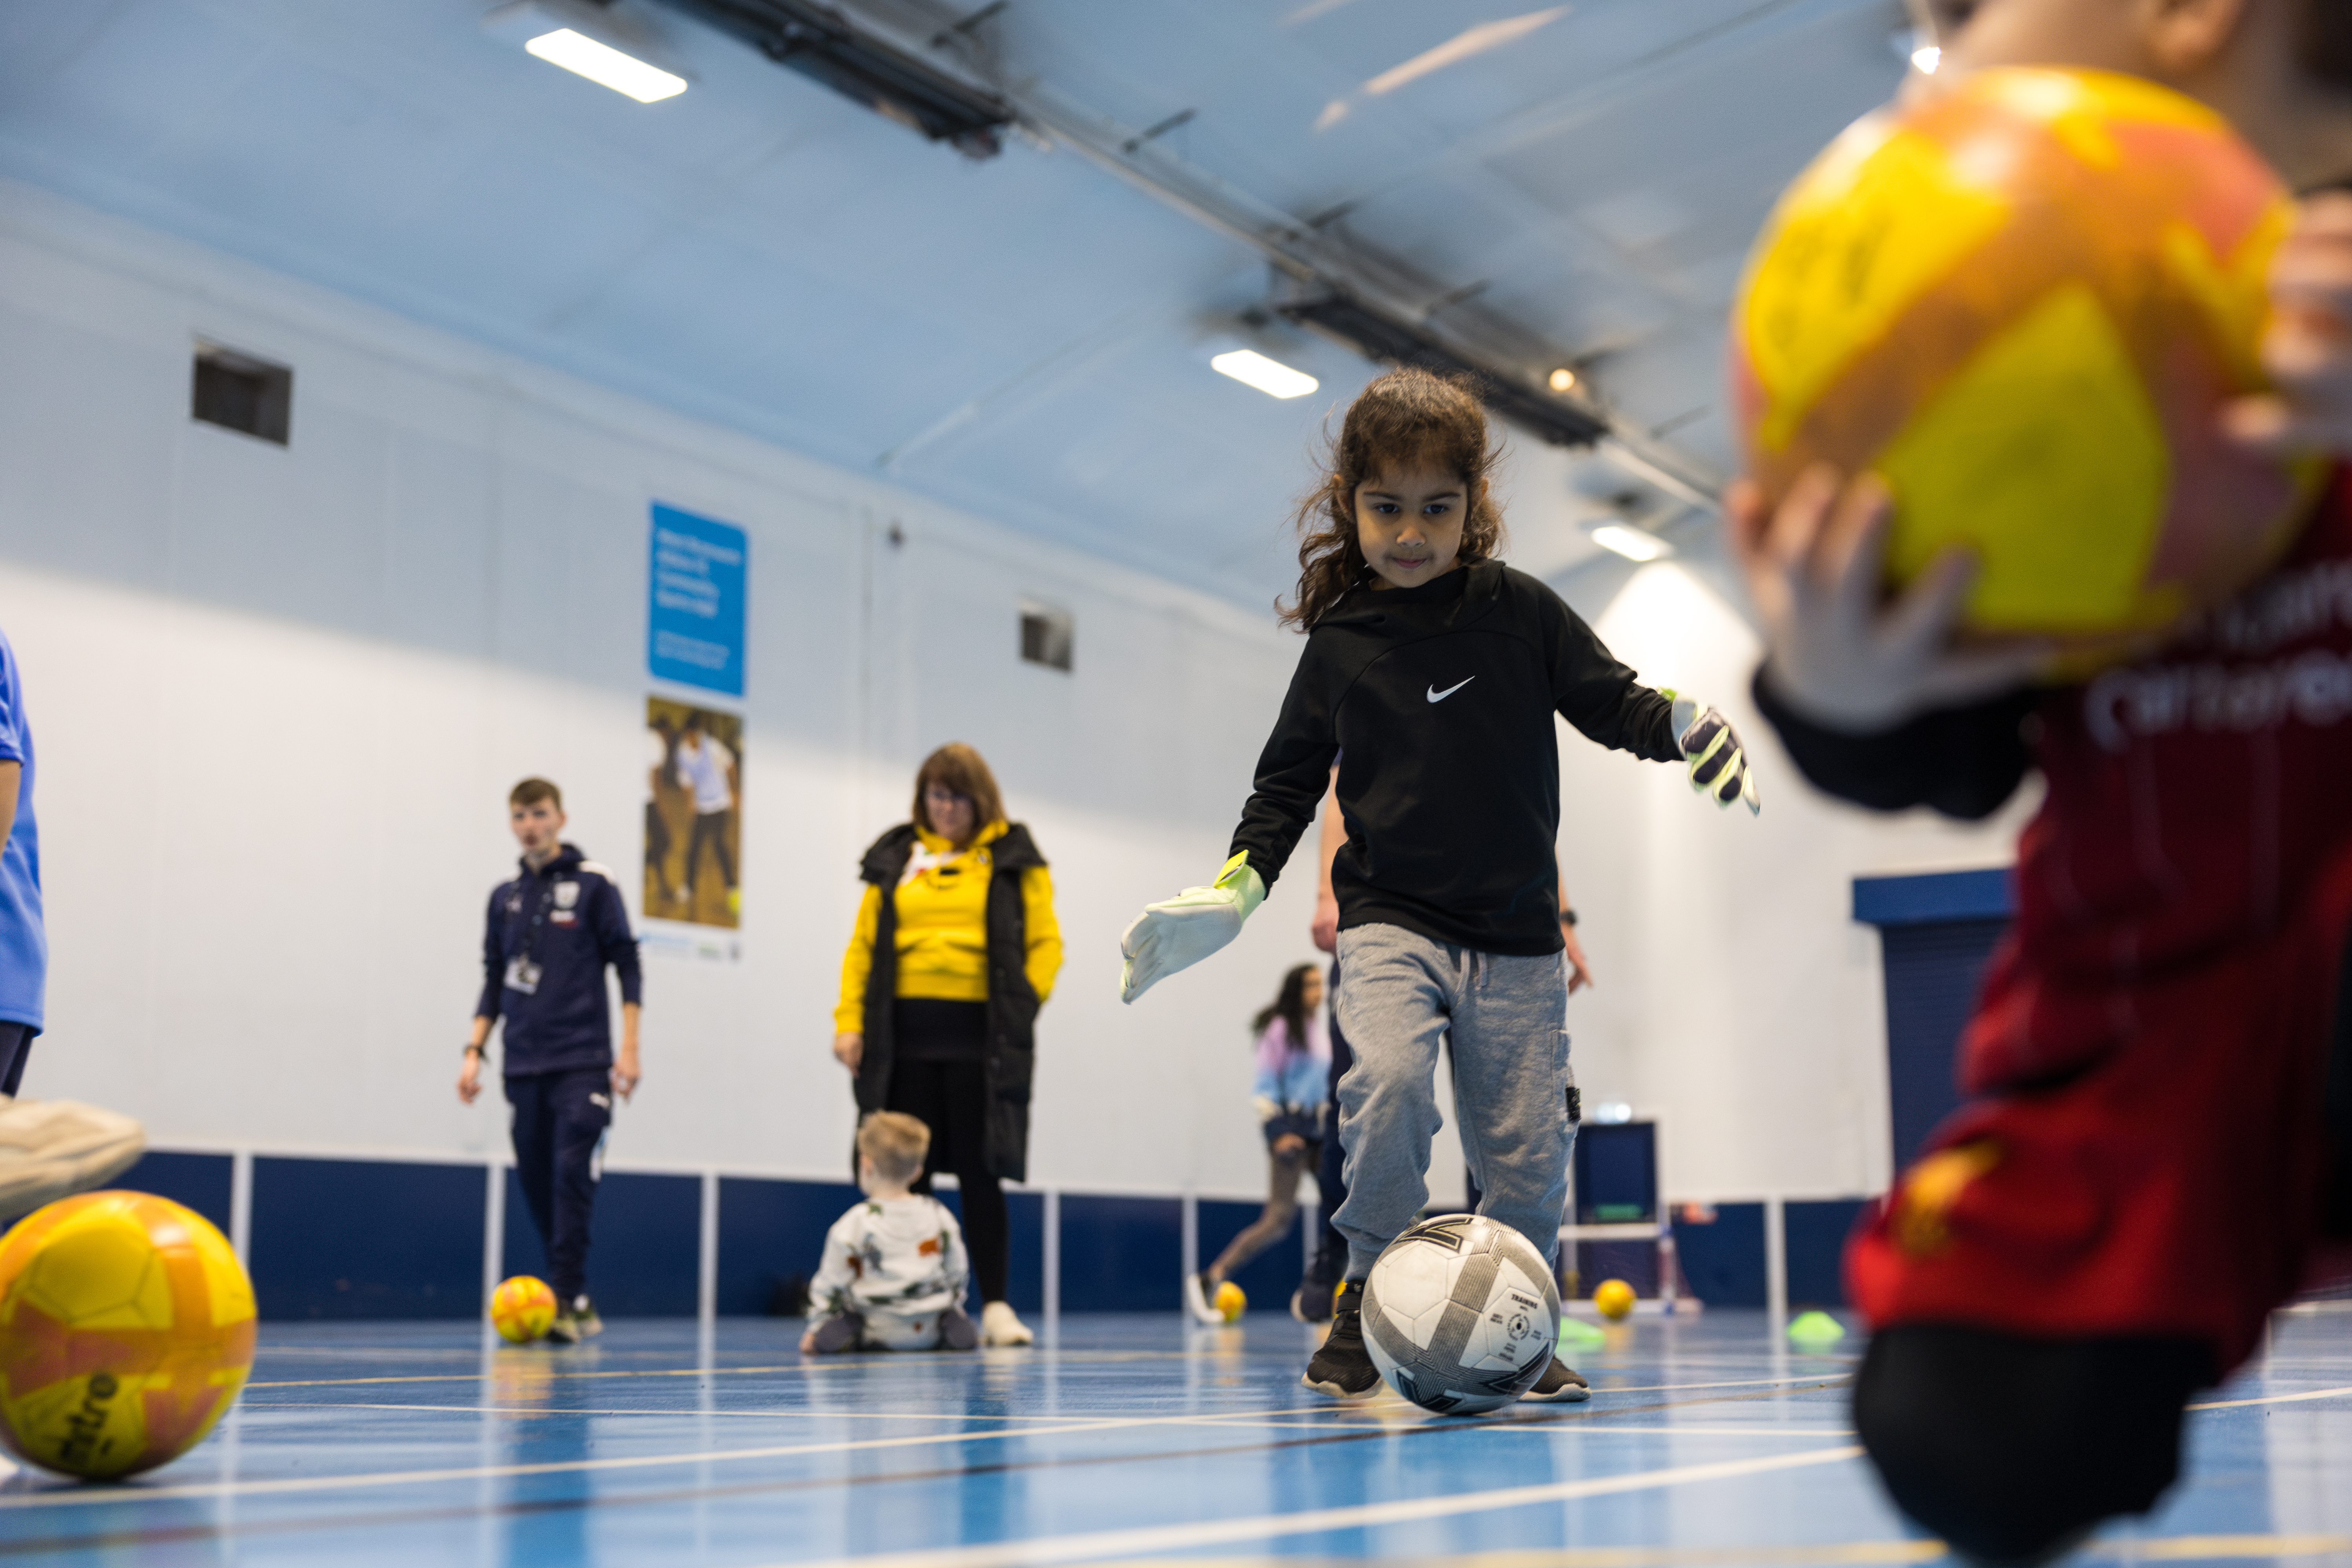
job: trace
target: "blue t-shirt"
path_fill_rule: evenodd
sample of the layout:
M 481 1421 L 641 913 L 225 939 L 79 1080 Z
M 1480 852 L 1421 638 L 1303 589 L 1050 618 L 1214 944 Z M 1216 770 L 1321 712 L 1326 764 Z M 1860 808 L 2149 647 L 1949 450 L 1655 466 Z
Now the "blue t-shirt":
M 25 710 L 22 676 L 12 647 L 0 633 L 0 763 L 15 762 L 22 765 L 13 827 L 0 854 L 0 1020 L 26 1024 L 37 1031 L 43 1026 L 47 957 L 37 835 L 34 813 L 35 759 L 33 739 Z

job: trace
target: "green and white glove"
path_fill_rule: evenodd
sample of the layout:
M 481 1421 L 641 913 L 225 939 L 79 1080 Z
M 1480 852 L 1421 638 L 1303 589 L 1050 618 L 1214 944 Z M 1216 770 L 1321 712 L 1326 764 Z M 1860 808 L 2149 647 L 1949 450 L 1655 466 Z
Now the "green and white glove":
M 1743 799 L 1752 816 L 1761 810 L 1753 776 L 1736 731 L 1720 711 L 1666 688 L 1660 690 L 1672 700 L 1672 724 L 1695 791 L 1711 795 L 1720 809 Z
M 1264 900 L 1266 889 L 1261 877 L 1249 866 L 1245 853 L 1230 858 L 1212 885 L 1187 889 L 1172 899 L 1149 905 L 1122 935 L 1122 1002 L 1130 1004 L 1158 981 L 1198 963 L 1232 942 L 1251 912 Z

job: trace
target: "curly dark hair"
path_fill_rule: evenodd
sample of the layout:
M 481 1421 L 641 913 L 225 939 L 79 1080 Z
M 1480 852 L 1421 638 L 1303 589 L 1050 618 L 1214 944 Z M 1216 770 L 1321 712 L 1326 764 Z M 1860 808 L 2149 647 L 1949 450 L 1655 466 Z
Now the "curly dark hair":
M 1505 543 L 1503 521 L 1484 483 L 1503 454 L 1468 377 L 1445 377 L 1417 367 L 1402 367 L 1371 381 L 1349 408 L 1325 456 L 1323 478 L 1298 503 L 1293 521 L 1301 537 L 1298 556 L 1301 571 L 1295 599 L 1275 605 L 1281 624 L 1308 631 L 1369 570 L 1358 535 L 1354 494 L 1360 484 L 1391 468 L 1430 463 L 1459 475 L 1465 488 L 1466 513 L 1459 559 L 1465 563 L 1495 557 Z

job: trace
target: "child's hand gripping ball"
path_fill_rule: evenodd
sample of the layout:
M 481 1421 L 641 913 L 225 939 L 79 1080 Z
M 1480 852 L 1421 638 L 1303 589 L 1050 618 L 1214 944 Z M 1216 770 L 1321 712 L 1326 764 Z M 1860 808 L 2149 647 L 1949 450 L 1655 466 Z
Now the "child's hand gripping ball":
M 199 1443 L 234 1403 L 250 1373 L 256 1336 L 256 1304 L 250 1282 L 226 1238 L 204 1217 L 167 1199 L 131 1191 L 105 1191 L 60 1199 L 23 1220 L 0 1241 L 0 1443 L 37 1467 L 91 1479 L 115 1479 L 164 1464 Z
M 1595 1310 L 1603 1317 L 1612 1321 L 1622 1321 L 1633 1314 L 1638 1299 L 1631 1285 L 1622 1279 L 1611 1279 L 1602 1282 L 1593 1292 L 1592 1300 Z
M 498 1332 L 509 1342 L 520 1344 L 531 1342 L 544 1336 L 552 1323 L 559 1304 L 550 1285 L 532 1276 L 517 1276 L 505 1280 L 495 1289 L 490 1305 L 491 1321 Z
M 1883 478 L 1895 501 L 1883 566 L 1889 584 L 1906 585 L 1955 549 L 1978 558 L 1961 622 L 1972 633 L 2062 637 L 2094 662 L 2233 594 L 2275 561 L 2306 516 L 2321 466 L 2250 449 L 2225 438 L 2225 410 L 2267 385 L 2261 349 L 2271 304 L 2267 275 L 2294 212 L 2278 179 L 2219 115 L 2190 99 L 2133 76 L 2014 68 L 1979 71 L 1915 106 L 1871 116 L 1843 133 L 1785 194 L 1755 248 L 1734 314 L 1734 397 L 1749 468 L 1769 510 L 1814 466 Z

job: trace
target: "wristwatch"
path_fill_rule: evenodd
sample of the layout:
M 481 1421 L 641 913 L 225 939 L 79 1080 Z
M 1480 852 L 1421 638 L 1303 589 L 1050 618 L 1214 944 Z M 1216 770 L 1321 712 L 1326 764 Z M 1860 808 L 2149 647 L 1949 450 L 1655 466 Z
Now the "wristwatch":
M 1559 914 L 1559 922 L 1572 927 L 1578 924 L 1579 919 L 1577 912 L 1573 908 L 1561 910 Z
M 463 1048 L 464 1054 L 470 1055 L 486 1054 L 486 1045 L 467 1042 Z

